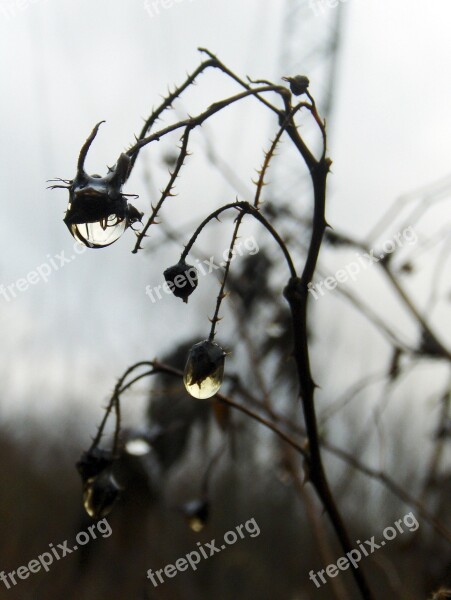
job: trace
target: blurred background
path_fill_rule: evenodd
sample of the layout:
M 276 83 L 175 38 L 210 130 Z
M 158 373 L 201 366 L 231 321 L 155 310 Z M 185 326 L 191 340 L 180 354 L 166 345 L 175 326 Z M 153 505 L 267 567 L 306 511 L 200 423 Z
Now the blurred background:
M 199 221 L 220 204 L 254 198 L 256 173 L 278 128 L 277 118 L 252 98 L 227 109 L 192 134 L 189 158 L 161 215 L 161 225 L 151 227 L 142 252 L 131 254 L 136 239 L 130 229 L 109 249 L 79 251 L 63 222 L 68 196 L 64 190 L 46 190 L 48 178 L 74 178 L 79 149 L 97 121 L 105 120 L 88 155 L 87 172 L 102 174 L 133 141 L 153 108 L 203 60 L 196 48 L 207 47 L 238 75 L 281 83 L 281 76 L 306 74 L 322 115 L 327 117 L 331 170 L 326 220 L 334 227 L 321 252 L 317 281 L 349 264 L 363 247 L 376 250 L 411 225 L 417 238 L 395 251 L 386 266 L 374 265 L 311 304 L 310 337 L 314 378 L 318 382 L 317 405 L 327 471 L 353 539 L 369 539 L 412 510 L 421 525 L 417 532 L 402 535 L 362 563 L 377 598 L 426 599 L 442 585 L 451 585 L 450 509 L 450 362 L 434 349 L 427 331 L 451 348 L 450 314 L 451 80 L 450 4 L 446 2 L 351 0 L 341 2 L 289 0 L 226 0 L 130 1 L 0 0 L 2 219 L 0 321 L 2 345 L 0 410 L 3 484 L 0 499 L 0 570 L 11 571 L 91 524 L 81 505 L 81 484 L 74 464 L 90 443 L 118 377 L 132 363 L 157 357 L 182 369 L 189 345 L 207 337 L 219 287 L 216 273 L 205 276 L 187 305 L 167 293 L 154 303 L 144 290 L 161 285 L 163 270 L 174 263 Z M 303 465 L 272 433 L 240 416 L 188 398 L 177 380 L 161 377 L 140 382 L 123 397 L 123 419 L 130 438 L 152 435 L 153 445 L 124 452 L 117 474 L 125 493 L 109 519 L 113 533 L 7 591 L 0 582 L 0 598 L 154 599 L 274 599 L 359 598 L 348 572 L 317 590 L 307 576 L 311 568 L 317 572 L 342 554 L 309 485 L 303 486 Z M 240 236 L 257 241 L 258 252 L 235 260 L 217 338 L 229 353 L 224 391 L 262 414 L 276 413 L 302 442 L 302 419 L 293 370 L 287 308 L 281 294 L 288 275 L 268 235 L 246 219 Z M 305 168 L 284 139 L 269 171 L 262 209 L 282 233 L 301 268 L 309 238 L 312 198 Z M 140 194 L 135 206 L 149 215 L 177 155 L 178 133 L 143 150 L 124 192 Z M 158 569 L 252 517 L 260 524 L 260 537 L 242 540 L 222 554 L 154 589 L 146 577 L 147 568 Z M 206 71 L 164 117 L 160 125 L 201 112 L 213 102 L 239 92 L 238 86 L 220 72 Z M 231 216 L 204 231 L 190 260 L 221 257 L 231 241 Z M 321 146 L 318 133 L 306 114 L 298 120 L 302 134 L 315 151 Z M 182 515 L 192 499 L 208 505 L 208 516 L 193 524 Z M 48 276 L 20 292 L 20 280 L 44 264 L 52 265 Z M 62 252 L 70 260 L 60 267 Z

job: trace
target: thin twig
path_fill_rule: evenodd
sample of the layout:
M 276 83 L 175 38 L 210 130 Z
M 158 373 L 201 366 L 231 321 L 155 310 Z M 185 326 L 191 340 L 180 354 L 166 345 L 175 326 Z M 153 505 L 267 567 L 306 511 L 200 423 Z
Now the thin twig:
M 241 212 L 236 219 L 235 226 L 226 261 L 224 273 L 219 292 L 217 297 L 214 315 L 211 321 L 211 328 L 208 340 L 213 342 L 215 335 L 215 331 L 216 325 L 220 319 L 219 312 L 222 301 L 226 295 L 224 291 L 233 255 L 234 246 L 237 238 L 240 225 L 246 213 L 245 212 Z

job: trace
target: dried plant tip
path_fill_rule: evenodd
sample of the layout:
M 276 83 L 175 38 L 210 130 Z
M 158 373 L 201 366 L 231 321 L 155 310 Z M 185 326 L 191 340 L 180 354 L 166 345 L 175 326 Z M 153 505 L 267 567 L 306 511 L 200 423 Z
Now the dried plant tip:
M 282 77 L 282 80 L 287 81 L 290 85 L 290 89 L 293 94 L 297 96 L 304 94 L 307 90 L 309 86 L 309 80 L 306 76 L 298 75 L 294 77 Z
M 198 284 L 198 279 L 197 270 L 194 266 L 186 264 L 185 260 L 180 262 L 164 271 L 164 277 L 172 293 L 178 298 L 182 298 L 185 303 L 187 303 L 189 297 L 195 290 Z
M 83 505 L 88 515 L 96 519 L 102 518 L 110 513 L 120 493 L 120 489 L 110 470 L 105 470 L 99 475 L 88 480 L 84 486 L 83 499 Z
M 190 350 L 184 372 L 184 382 L 186 389 L 191 396 L 200 399 L 206 399 L 215 395 L 219 390 L 223 380 L 224 368 L 224 363 L 226 354 L 222 348 L 213 341 L 205 340 L 194 345 Z

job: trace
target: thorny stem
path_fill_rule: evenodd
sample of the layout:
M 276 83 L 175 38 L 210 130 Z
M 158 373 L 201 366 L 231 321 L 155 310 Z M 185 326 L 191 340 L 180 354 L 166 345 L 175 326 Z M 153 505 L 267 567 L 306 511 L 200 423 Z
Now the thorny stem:
M 331 162 L 325 155 L 325 148 L 320 161 L 312 160 L 311 152 L 305 153 L 304 145 L 295 127 L 291 132 L 292 138 L 309 168 L 314 191 L 314 209 L 311 238 L 306 260 L 301 278 L 292 277 L 283 291 L 291 309 L 294 343 L 294 357 L 296 364 L 300 389 L 300 393 L 309 444 L 309 477 L 333 525 L 345 553 L 352 551 L 352 544 L 341 516 L 329 487 L 322 461 L 314 399 L 315 384 L 311 372 L 307 335 L 308 283 L 312 280 L 318 258 L 324 232 L 327 224 L 325 218 L 326 182 Z M 360 569 L 353 569 L 354 578 L 363 598 L 369 600 L 373 598 L 365 577 Z
M 133 254 L 137 253 L 140 248 L 140 243 L 145 236 L 149 228 L 155 221 L 157 215 L 167 197 L 172 196 L 172 188 L 188 154 L 188 146 L 189 136 L 192 129 L 192 126 L 187 126 L 182 137 L 182 142 L 179 155 L 173 172 L 166 187 L 162 193 L 161 197 L 157 204 L 154 208 L 146 224 L 137 237 L 136 245 L 132 252 Z
M 269 167 L 271 160 L 275 153 L 275 151 L 280 139 L 286 128 L 290 118 L 294 117 L 295 113 L 303 106 L 305 106 L 305 103 L 300 103 L 295 106 L 287 117 L 283 121 L 268 151 L 265 155 L 263 166 L 262 166 L 257 183 L 257 188 L 254 201 L 254 207 L 258 209 L 261 193 L 265 184 L 264 178 L 267 170 Z
M 168 134 L 179 129 L 188 127 L 193 128 L 201 125 L 208 119 L 225 108 L 249 96 L 258 96 L 259 93 L 268 92 L 277 92 L 284 97 L 287 91 L 283 86 L 271 85 L 273 86 L 264 86 L 254 89 L 246 89 L 245 91 L 223 100 L 213 103 L 208 109 L 196 116 L 188 118 L 170 125 L 144 138 L 138 140 L 125 154 L 131 158 L 145 146 L 155 141 L 159 141 L 163 137 Z
M 293 261 L 285 243 L 282 239 L 278 233 L 265 217 L 256 209 L 248 204 L 248 212 L 262 224 L 269 232 L 278 244 L 282 251 L 284 255 L 289 268 L 290 272 L 292 278 L 297 278 L 297 273 Z
M 224 292 L 227 279 L 233 254 L 234 246 L 237 238 L 240 225 L 246 213 L 244 211 L 236 218 L 236 222 L 229 249 L 222 281 L 219 293 L 218 293 L 215 310 L 213 317 L 211 320 L 211 330 L 208 338 L 211 343 L 214 339 L 215 335 L 215 328 L 217 323 L 220 319 L 219 312 L 222 301 L 226 295 Z
M 335 562 L 335 557 L 327 536 L 325 524 L 315 507 L 313 500 L 305 487 L 295 460 L 295 456 L 289 447 L 287 447 L 284 454 L 286 466 L 291 477 L 295 488 L 301 501 L 305 507 L 308 519 L 309 519 L 314 537 L 319 550 L 320 557 L 323 564 L 329 564 Z M 347 600 L 348 594 L 344 584 L 340 578 L 331 580 L 332 590 L 334 597 L 338 600 Z
M 215 219 L 219 220 L 218 218 L 220 214 L 231 208 L 239 210 L 243 210 L 247 203 L 237 201 L 223 206 L 214 211 L 203 220 L 194 232 L 184 249 L 181 255 L 180 261 L 184 261 L 191 250 L 197 239 L 199 235 L 205 227 L 209 222 Z
M 185 128 L 185 134 L 183 137 L 182 145 L 176 167 L 171 177 L 167 187 L 163 193 L 159 202 L 153 211 L 146 225 L 138 235 L 136 243 L 132 252 L 137 253 L 140 248 L 140 245 L 148 229 L 155 219 L 161 207 L 165 200 L 171 193 L 172 187 L 178 175 L 187 154 L 187 147 L 189 132 L 196 127 L 200 126 L 209 118 L 230 105 L 247 97 L 252 96 L 256 96 L 260 93 L 271 91 L 277 93 L 283 97 L 285 104 L 290 101 L 286 97 L 288 92 L 286 88 L 282 86 L 272 85 L 266 85 L 252 90 L 248 85 L 245 91 L 221 101 L 213 103 L 209 108 L 199 115 L 180 121 L 165 128 L 151 135 L 137 139 L 136 143 L 126 153 L 132 160 L 137 155 L 141 148 L 150 143 L 158 140 L 168 134 L 181 128 Z
M 251 93 L 278 114 L 281 126 L 288 117 L 286 128 L 287 133 L 302 156 L 310 172 L 314 190 L 314 210 L 312 232 L 309 249 L 301 278 L 299 278 L 288 250 L 276 231 L 256 209 L 248 205 L 246 212 L 249 212 L 263 224 L 278 242 L 290 267 L 291 277 L 283 293 L 291 307 L 294 343 L 294 356 L 297 368 L 300 391 L 309 444 L 309 463 L 310 479 L 330 518 L 344 551 L 348 552 L 352 550 L 352 544 L 329 487 L 322 462 L 314 402 L 315 384 L 311 374 L 309 353 L 307 341 L 307 327 L 308 283 L 312 280 L 321 246 L 323 234 L 326 227 L 325 214 L 326 181 L 331 162 L 326 156 L 326 138 L 325 127 L 318 115 L 314 103 L 311 111 L 323 134 L 323 152 L 320 159 L 316 159 L 300 136 L 292 116 L 291 96 L 284 87 L 268 86 L 252 88 L 230 71 L 213 55 L 206 51 L 209 56 L 217 62 L 216 66 L 240 84 L 247 91 L 221 102 L 213 104 L 209 109 L 197 117 L 171 127 L 186 126 L 190 124 L 199 125 L 217 111 Z M 362 596 L 366 600 L 371 600 L 372 596 L 362 571 L 353 568 L 353 574 Z M 260 94 L 267 91 L 279 92 L 285 106 L 285 111 L 281 111 L 263 99 Z M 142 140 L 127 152 L 131 155 L 141 147 L 164 134 L 160 132 Z M 189 243 L 182 256 L 186 255 L 189 250 Z
M 117 409 L 120 394 L 124 391 L 123 384 L 128 375 L 141 366 L 153 366 L 149 361 L 140 361 L 127 369 L 119 379 L 114 389 L 113 393 L 95 437 L 88 452 L 91 453 L 99 444 L 105 428 L 109 416 L 114 406 L 116 409 L 117 420 L 120 420 L 120 410 Z M 119 428 L 116 421 L 115 439 L 114 442 L 114 448 L 117 449 L 117 438 L 119 434 Z
M 137 141 L 143 139 L 151 129 L 155 123 L 160 117 L 164 111 L 171 107 L 173 102 L 191 85 L 194 83 L 199 74 L 200 74 L 210 66 L 215 66 L 216 62 L 213 58 L 202 63 L 195 70 L 192 74 L 188 76 L 184 83 L 180 87 L 176 88 L 174 92 L 169 94 L 163 101 L 161 105 L 157 108 L 145 122 L 140 134 L 136 139 Z M 131 164 L 128 176 L 130 176 L 132 170 L 135 162 L 138 156 L 139 152 L 136 152 L 131 159 Z
M 303 158 L 310 172 L 314 191 L 314 210 L 311 240 L 302 276 L 299 278 L 287 247 L 276 231 L 257 209 L 246 203 L 238 203 L 219 209 L 203 222 L 203 226 L 228 208 L 234 207 L 242 210 L 240 217 L 248 212 L 262 223 L 278 243 L 283 252 L 289 267 L 291 276 L 284 293 L 291 309 L 294 341 L 294 356 L 296 364 L 308 440 L 308 452 L 264 418 L 229 400 L 227 403 L 264 424 L 294 446 L 305 456 L 308 463 L 310 479 L 332 523 L 345 553 L 352 550 L 351 542 L 329 487 L 322 462 L 314 402 L 315 384 L 312 377 L 307 339 L 307 310 L 308 300 L 307 285 L 313 277 L 326 225 L 325 209 L 326 180 L 331 162 L 326 157 L 326 134 L 324 124 L 319 117 L 312 97 L 308 95 L 313 104 L 308 106 L 320 129 L 323 137 L 323 153 L 318 161 L 300 136 L 292 114 L 291 93 L 284 87 L 271 84 L 253 88 L 233 73 L 212 54 L 204 49 L 199 49 L 212 59 L 204 63 L 191 75 L 182 87 L 167 98 L 159 108 L 159 114 L 169 107 L 174 99 L 193 82 L 195 77 L 208 66 L 217 67 L 238 83 L 246 91 L 215 103 L 196 117 L 190 117 L 147 136 L 147 132 L 158 117 L 153 115 L 147 121 L 140 138 L 126 153 L 134 163 L 141 148 L 180 128 L 185 128 L 185 134 L 176 170 L 160 200 L 159 208 L 170 193 L 174 182 L 185 158 L 188 133 L 221 110 L 249 96 L 253 96 L 278 115 L 280 123 Z M 114 448 L 116 453 L 120 426 L 119 391 L 123 383 L 123 377 L 117 384 L 107 414 L 111 411 L 113 403 L 116 408 L 116 426 Z M 361 569 L 353 569 L 353 575 L 364 600 L 371 600 L 372 596 Z M 284 110 L 278 109 L 260 95 L 267 92 L 277 93 L 283 101 Z M 154 210 L 145 230 L 139 234 L 135 249 L 136 253 L 146 231 L 155 218 L 158 211 Z M 83 161 L 96 130 L 94 130 L 80 153 L 79 168 Z M 182 254 L 184 258 L 203 227 L 199 228 Z M 107 420 L 102 425 L 92 445 L 97 444 Z M 214 334 L 214 320 L 211 334 Z M 218 393 L 217 398 L 225 400 Z M 152 367 L 159 368 L 155 362 Z
M 268 230 L 280 247 L 285 257 L 292 277 L 296 277 L 296 270 L 290 254 L 284 242 L 280 236 L 265 217 L 255 208 L 247 202 L 238 201 L 236 202 L 225 205 L 215 210 L 203 220 L 193 234 L 181 255 L 180 261 L 185 260 L 187 256 L 201 232 L 210 221 L 218 218 L 220 214 L 230 208 L 234 208 L 240 210 L 245 213 L 251 214 L 255 218 Z

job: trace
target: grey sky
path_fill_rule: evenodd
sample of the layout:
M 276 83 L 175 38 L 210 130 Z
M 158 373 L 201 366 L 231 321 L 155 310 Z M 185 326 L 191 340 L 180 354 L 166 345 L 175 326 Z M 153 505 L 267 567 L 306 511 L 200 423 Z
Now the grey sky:
M 78 150 L 97 120 L 106 119 L 88 157 L 89 172 L 102 172 L 132 140 L 144 117 L 168 87 L 179 81 L 200 62 L 196 47 L 206 46 L 240 74 L 278 79 L 282 74 L 279 64 L 283 0 L 184 0 L 150 17 L 142 0 L 37 0 L 8 20 L 4 5 L 16 6 L 14 0 L 0 1 L 1 109 L 2 218 L 0 227 L 4 247 L 0 261 L 0 283 L 10 284 L 62 251 L 72 256 L 73 241 L 61 220 L 66 206 L 66 192 L 45 190 L 46 178 L 74 176 Z M 330 152 L 334 162 L 328 221 L 363 235 L 395 197 L 451 173 L 451 49 L 449 0 L 426 2 L 418 0 L 348 0 Z M 154 356 L 180 335 L 166 326 L 180 306 L 167 299 L 154 309 L 144 294 L 144 286 L 161 282 L 161 256 L 156 266 L 148 256 L 131 254 L 133 235 L 128 231 L 119 242 L 107 250 L 89 251 L 8 303 L 0 298 L 4 378 L 3 411 L 59 410 L 64 398 L 89 404 L 100 402 L 95 393 L 107 394 L 117 376 L 132 360 Z M 221 131 L 221 152 L 244 170 L 243 177 L 249 183 L 271 131 L 271 122 L 247 106 L 238 122 L 228 115 Z M 195 163 L 199 177 L 189 187 L 181 187 L 185 197 L 175 201 L 180 222 L 193 213 L 189 199 L 195 199 L 195 215 L 212 206 L 207 192 L 216 180 Z M 236 88 L 216 74 L 207 74 L 183 104 L 193 113 Z M 189 331 L 192 322 L 201 325 L 212 306 L 190 303 L 181 324 L 180 338 Z M 125 191 L 140 193 L 139 207 L 146 211 L 149 205 L 140 165 Z M 230 200 L 223 185 L 215 200 Z M 168 263 L 178 255 L 174 246 Z M 151 163 L 152 150 L 144 154 Z M 201 138 L 193 142 L 201 148 Z

